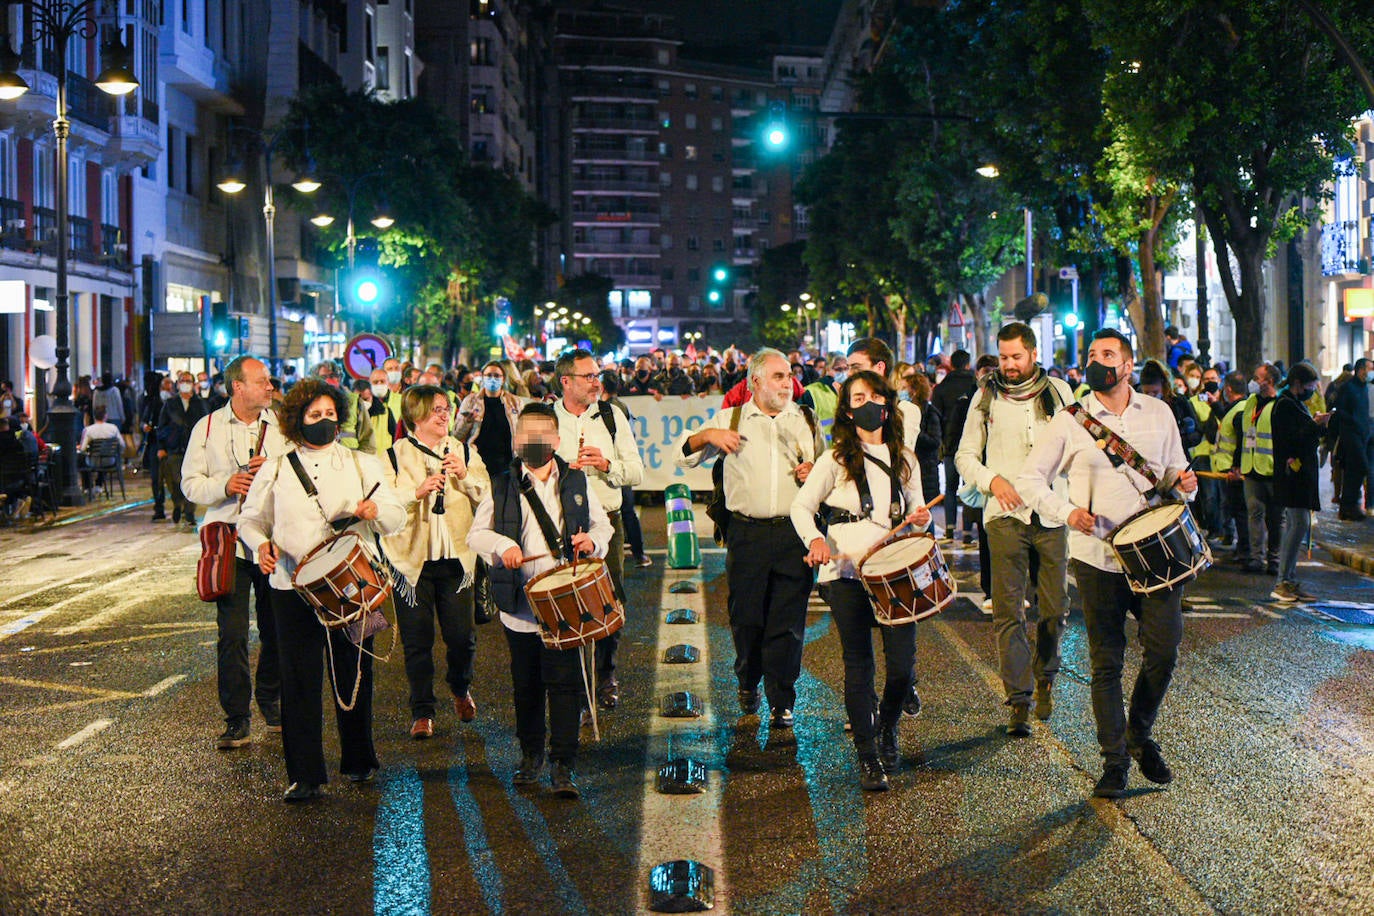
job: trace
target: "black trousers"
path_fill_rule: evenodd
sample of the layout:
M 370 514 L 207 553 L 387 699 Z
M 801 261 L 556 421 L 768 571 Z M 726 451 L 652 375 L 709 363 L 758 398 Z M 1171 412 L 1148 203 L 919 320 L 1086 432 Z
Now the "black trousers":
M 627 485 L 621 489 L 622 494 L 621 513 L 626 543 L 631 547 L 631 555 L 637 559 L 644 556 L 644 548 L 641 524 L 637 514 L 634 498 L 634 488 Z
M 249 620 L 250 588 L 256 597 L 256 614 L 261 647 L 256 674 L 256 697 L 259 708 L 271 718 L 278 714 L 281 690 L 276 624 L 268 581 L 255 564 L 238 555 L 235 561 L 235 586 L 232 593 L 216 601 L 218 638 L 217 645 L 217 675 L 219 699 L 228 724 L 249 720 L 254 680 L 250 669 L 249 646 Z
M 165 510 L 165 503 L 166 495 L 165 488 L 160 471 L 160 463 L 156 453 L 156 444 L 148 445 L 144 466 L 148 472 L 151 485 L 155 514 L 163 514 Z
M 727 530 L 727 558 L 728 608 L 736 654 L 735 671 L 741 689 L 756 690 L 762 679 L 770 708 L 776 711 L 796 706 L 795 682 L 800 674 L 808 598 L 814 582 L 814 574 L 804 561 L 806 551 L 787 517 L 762 523 L 734 515 Z
M 1131 592 L 1124 574 L 1104 571 L 1076 559 L 1072 564 L 1075 579 L 1082 598 L 1091 666 L 1091 697 L 1102 756 L 1107 764 L 1128 761 L 1128 748 L 1149 739 L 1175 667 L 1183 631 L 1181 585 L 1142 596 Z M 1123 710 L 1122 674 L 1126 644 L 1126 615 L 1136 616 L 1143 659 L 1130 699 L 1129 712 Z
M 546 647 L 537 633 L 515 632 L 503 626 L 509 646 L 517 734 L 523 753 L 535 756 L 543 752 L 546 734 L 545 706 L 547 701 L 547 731 L 550 759 L 573 768 L 578 750 L 581 709 L 585 702 L 581 668 L 581 649 L 556 650 Z
M 859 754 L 874 753 L 877 727 L 895 725 L 902 715 L 902 705 L 914 681 L 913 668 L 916 651 L 916 623 L 884 627 L 876 623 L 871 600 L 861 583 L 854 579 L 837 579 L 822 585 L 822 593 L 830 607 L 841 643 L 844 666 L 845 705 L 852 728 L 852 738 Z M 876 661 L 872 631 L 876 625 L 883 645 L 885 668 L 885 681 L 881 699 L 875 692 Z
M 405 668 L 410 688 L 409 700 L 412 718 L 434 718 L 437 701 L 434 692 L 435 665 L 433 655 L 436 619 L 445 644 L 446 680 L 455 697 L 464 697 L 470 688 L 477 642 L 474 618 L 473 586 L 460 590 L 465 571 L 460 559 L 426 560 L 414 589 L 414 604 L 398 597 L 396 608 L 399 633 L 404 649 Z
M 1368 471 L 1365 444 L 1348 437 L 1344 437 L 1340 439 L 1339 450 L 1342 467 L 1342 482 L 1340 490 L 1340 510 L 1350 513 L 1362 511 L 1362 499 Z M 1363 498 L 1363 504 L 1369 504 L 1370 500 Z
M 274 589 L 272 596 L 277 625 L 282 685 L 283 748 L 289 783 L 319 785 L 328 782 L 323 745 L 323 689 L 334 690 L 327 681 L 325 652 L 331 652 L 340 694 L 346 702 L 351 696 L 359 668 L 359 651 L 340 630 L 326 631 L 304 600 L 293 590 Z M 363 773 L 379 764 L 372 737 L 373 673 L 371 656 L 362 652 L 361 679 L 354 708 L 347 712 L 335 703 L 336 720 L 341 746 L 340 773 L 349 774 Z M 370 637 L 363 646 L 370 651 L 373 641 Z
M 616 596 L 623 605 L 626 601 L 626 594 L 623 586 L 624 578 L 624 544 L 625 532 L 621 511 L 607 512 L 614 530 L 607 552 L 606 562 Z M 606 683 L 615 678 L 617 654 L 621 631 L 612 634 L 595 642 L 596 675 L 598 683 Z M 627 616 L 630 609 L 626 608 Z

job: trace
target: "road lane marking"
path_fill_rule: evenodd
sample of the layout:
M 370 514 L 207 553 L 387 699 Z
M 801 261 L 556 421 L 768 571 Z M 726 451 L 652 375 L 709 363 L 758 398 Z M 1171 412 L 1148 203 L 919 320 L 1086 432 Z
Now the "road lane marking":
M 1251 615 L 1246 613 L 1226 612 L 1212 612 L 1186 611 L 1181 616 L 1188 618 L 1232 619 L 1248 619 Z
M 6 608 L 19 603 L 35 595 L 58 588 L 80 585 L 90 581 L 89 577 L 83 577 L 75 579 L 55 581 L 43 586 L 37 587 L 19 595 L 0 601 L 0 608 Z
M 112 725 L 114 720 L 105 718 L 95 720 L 79 731 L 60 742 L 55 746 L 60 750 L 67 750 L 77 746 Z
M 156 684 L 144 692 L 142 695 L 148 698 L 155 697 L 181 681 L 186 679 L 187 675 L 183 674 L 178 674 L 166 678 Z
M 648 911 L 649 874 L 655 865 L 683 858 L 700 862 L 714 871 L 716 909 L 722 913 L 731 910 L 726 880 L 720 807 L 727 766 L 717 742 L 709 740 L 720 720 L 715 703 L 707 702 L 703 716 L 697 719 L 667 718 L 656 708 L 661 698 L 670 693 L 688 690 L 707 701 L 711 696 L 711 665 L 705 603 L 705 566 L 694 570 L 666 570 L 662 581 L 661 599 L 654 613 L 659 614 L 655 660 L 653 697 L 655 706 L 649 716 L 642 795 L 641 834 L 637 847 L 634 879 L 640 911 Z M 657 792 L 657 768 L 672 757 L 683 754 L 675 746 L 693 748 L 692 756 L 705 766 L 708 774 L 707 792 L 691 795 L 668 795 Z M 666 665 L 662 660 L 665 649 L 683 642 L 699 649 L 699 661 L 688 665 Z M 666 624 L 661 617 L 666 608 L 688 607 L 698 616 L 695 624 Z M 672 594 L 670 586 L 685 579 L 696 581 L 699 587 L 696 592 Z
M 180 629 L 163 629 L 159 632 L 135 636 L 120 637 L 106 640 L 90 641 L 42 648 L 26 647 L 19 651 L 26 655 L 38 655 L 77 651 L 85 651 L 106 646 L 121 645 L 157 639 L 164 639 L 217 628 L 215 623 L 181 625 Z M 215 645 L 216 641 L 208 641 L 200 645 Z M 0 653 L 0 661 L 7 657 Z
M 1261 605 L 1256 605 L 1252 607 L 1255 612 L 1269 617 L 1273 619 L 1283 619 L 1283 615 Z
M 1216 912 L 1198 890 L 1191 885 L 1187 878 L 1141 830 L 1136 822 L 1111 800 L 1096 798 L 1085 792 L 1086 802 L 1114 837 L 1125 845 L 1138 861 L 1153 867 L 1151 873 L 1171 880 L 1161 885 L 1160 891 L 1167 895 L 1174 911 L 1210 913 Z M 932 628 L 984 682 L 993 696 L 1000 701 L 1005 693 L 1000 674 L 982 659 L 964 639 L 945 621 L 935 620 Z M 1070 768 L 1086 776 L 1085 787 L 1094 781 L 1093 777 L 1076 759 L 1071 749 L 1046 728 L 1038 733 L 1038 739 Z
M 80 593 L 57 602 L 43 609 L 27 615 L 0 628 L 0 640 L 13 636 L 59 611 L 75 603 L 89 599 L 92 595 L 111 589 L 117 589 L 155 572 L 153 568 L 140 568 L 129 573 L 88 589 Z
M 86 632 L 105 626 L 114 620 L 143 604 L 152 600 L 189 597 L 189 592 L 185 595 L 178 593 L 164 593 L 160 592 L 152 595 L 142 593 L 75 623 L 56 629 L 54 635 L 64 637 Z

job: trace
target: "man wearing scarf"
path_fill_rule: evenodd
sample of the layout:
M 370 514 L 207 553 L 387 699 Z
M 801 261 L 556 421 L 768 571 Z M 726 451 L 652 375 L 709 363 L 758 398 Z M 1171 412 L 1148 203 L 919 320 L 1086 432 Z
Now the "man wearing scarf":
M 1062 524 L 1047 522 L 1027 506 L 1013 485 L 1026 458 L 1054 414 L 1074 399 L 1067 383 L 1049 376 L 1038 364 L 1035 333 L 1027 324 L 1012 322 L 998 332 L 999 371 L 986 376 L 973 396 L 956 455 L 958 474 L 989 498 L 983 511 L 992 569 L 992 601 L 1000 670 L 1009 712 L 1008 734 L 1019 738 L 1030 735 L 1029 710 L 1033 699 L 1038 719 L 1047 720 L 1052 712 L 1051 686 L 1060 666 L 1059 640 L 1067 614 L 1067 533 Z M 1028 641 L 1025 596 L 1033 560 L 1038 562 L 1038 619 L 1034 652 Z

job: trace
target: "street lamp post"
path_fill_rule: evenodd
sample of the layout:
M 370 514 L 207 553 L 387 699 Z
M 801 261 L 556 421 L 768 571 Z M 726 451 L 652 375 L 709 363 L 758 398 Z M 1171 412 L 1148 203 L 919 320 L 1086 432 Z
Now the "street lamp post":
M 280 365 L 277 320 L 277 300 L 274 227 L 276 211 L 272 175 L 272 163 L 277 146 L 284 136 L 282 132 L 267 134 L 259 130 L 241 125 L 231 125 L 231 131 L 238 131 L 255 138 L 261 149 L 264 165 L 264 199 L 263 212 L 265 224 L 268 292 L 269 352 L 269 369 L 274 376 L 280 374 Z M 232 195 L 241 192 L 248 184 L 232 171 L 217 183 L 219 190 Z M 320 184 L 308 175 L 299 175 L 292 185 L 300 193 L 311 193 L 319 188 Z
M 71 38 L 79 36 L 88 40 L 97 36 L 99 29 L 92 17 L 95 7 L 93 0 L 70 2 L 59 0 L 36 1 L 26 7 L 31 14 L 27 38 L 39 47 L 50 41 L 56 79 L 56 108 L 53 129 L 55 139 L 56 277 L 56 376 L 52 392 L 53 401 L 48 410 L 49 436 L 58 446 L 63 485 L 62 500 L 72 505 L 81 505 L 85 499 L 78 480 L 76 462 L 77 433 L 81 421 L 71 400 L 72 384 L 68 373 L 70 356 L 68 267 L 69 225 L 69 169 L 67 145 L 70 132 L 67 104 L 67 49 Z M 105 69 L 97 78 L 96 85 L 109 95 L 124 96 L 139 86 L 124 60 L 127 56 L 117 35 L 106 54 L 118 63 Z M 7 33 L 3 35 L 0 99 L 14 100 L 29 90 L 28 84 L 17 73 L 19 59 Z M 0 10 L 8 23 L 10 4 L 6 2 Z

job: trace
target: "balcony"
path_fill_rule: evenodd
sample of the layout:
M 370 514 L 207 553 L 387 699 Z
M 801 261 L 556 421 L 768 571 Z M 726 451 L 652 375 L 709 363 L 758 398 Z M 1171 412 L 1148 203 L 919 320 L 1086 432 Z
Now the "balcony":
M 103 150 L 109 139 L 110 120 L 114 112 L 113 99 L 84 77 L 68 74 L 68 113 L 71 124 L 70 142 L 74 148 L 81 146 L 96 152 Z M 57 77 L 43 70 L 21 69 L 18 74 L 30 85 L 30 91 L 21 96 L 7 107 L 14 118 L 13 122 L 21 131 L 30 133 L 49 132 L 56 113 Z
M 661 185 L 655 181 L 602 180 L 584 176 L 574 176 L 572 194 L 577 195 L 604 193 L 648 193 L 656 195 L 661 194 Z
M 658 210 L 639 209 L 611 211 L 574 208 L 572 212 L 573 225 L 603 225 L 611 223 L 658 226 L 661 220 Z
M 1366 273 L 1369 265 L 1362 257 L 1362 248 L 1358 221 L 1345 221 L 1323 225 L 1321 243 L 1322 253 L 1322 272 L 1324 276 L 1335 276 Z
M 624 148 L 620 147 L 603 148 L 597 147 L 575 146 L 572 155 L 574 163 L 611 163 L 634 162 L 658 162 L 658 150 Z
M 102 223 L 101 230 L 101 262 L 121 270 L 128 270 L 131 264 L 128 244 L 123 241 L 121 230 L 116 226 Z
M 656 133 L 660 127 L 659 122 L 653 118 L 616 118 L 590 117 L 574 115 L 574 122 L 571 129 L 575 132 L 590 131 L 618 131 Z
M 649 243 L 615 242 L 605 242 L 593 240 L 579 240 L 574 242 L 574 248 L 578 257 L 593 257 L 627 255 L 661 257 L 661 245 Z
M 141 167 L 156 160 L 161 151 L 159 126 L 156 119 L 158 113 L 156 104 L 151 105 L 152 119 L 147 118 L 148 105 L 144 104 L 144 116 L 123 114 L 111 119 L 111 137 L 104 149 L 104 161 L 106 165 L 131 169 Z

